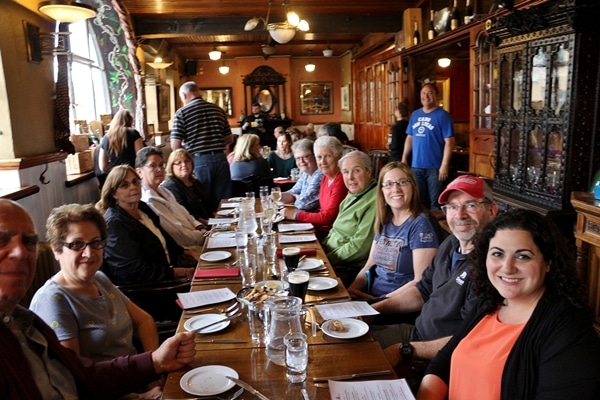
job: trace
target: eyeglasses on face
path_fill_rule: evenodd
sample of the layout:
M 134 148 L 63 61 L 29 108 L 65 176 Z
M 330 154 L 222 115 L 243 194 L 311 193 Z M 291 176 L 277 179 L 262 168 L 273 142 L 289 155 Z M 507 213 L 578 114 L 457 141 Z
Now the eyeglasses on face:
M 159 169 L 163 169 L 165 168 L 165 164 L 166 163 L 162 162 L 157 164 L 154 163 L 145 165 L 145 167 L 146 167 L 152 170 Z
M 192 160 L 188 159 L 182 159 L 184 160 L 180 160 L 173 162 L 173 166 L 174 165 L 178 166 L 185 163 L 186 164 L 191 164 L 192 162 Z
M 314 155 L 312 154 L 308 154 L 310 155 L 298 156 L 300 157 L 295 157 L 295 159 L 297 162 L 302 161 L 306 161 L 310 160 L 308 159 Z
M 488 201 L 473 201 L 467 202 L 461 205 L 456 204 L 452 204 L 442 205 L 441 208 L 444 214 L 456 214 L 459 210 L 463 210 L 469 213 L 474 213 L 478 211 L 482 205 L 488 203 Z
M 68 243 L 63 243 L 63 246 L 68 248 L 74 251 L 82 251 L 89 245 L 92 249 L 96 250 L 100 250 L 106 247 L 106 240 L 97 239 L 89 242 L 81 241 L 83 240 L 78 240 Z
M 125 181 L 121 182 L 118 186 L 118 188 L 123 189 L 127 189 L 132 185 L 139 186 L 141 183 L 141 179 L 137 178 L 133 178 L 131 182 L 127 181 Z
M 404 187 L 406 184 L 410 182 L 410 179 L 405 179 L 401 178 L 396 181 L 388 180 L 389 181 L 384 181 L 381 183 L 381 187 L 384 188 L 390 188 L 390 189 L 394 186 Z

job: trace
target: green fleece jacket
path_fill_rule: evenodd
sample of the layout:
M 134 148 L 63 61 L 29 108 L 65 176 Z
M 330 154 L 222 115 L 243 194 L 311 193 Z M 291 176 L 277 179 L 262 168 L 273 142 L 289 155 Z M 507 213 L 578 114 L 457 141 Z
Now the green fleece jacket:
M 374 232 L 374 223 L 376 212 L 376 201 L 377 187 L 376 182 L 372 179 L 362 192 L 356 194 L 348 193 L 345 199 L 341 202 L 338 215 L 329 233 L 322 243 L 328 258 L 332 265 L 353 266 L 361 269 L 368 257 L 373 240 Z

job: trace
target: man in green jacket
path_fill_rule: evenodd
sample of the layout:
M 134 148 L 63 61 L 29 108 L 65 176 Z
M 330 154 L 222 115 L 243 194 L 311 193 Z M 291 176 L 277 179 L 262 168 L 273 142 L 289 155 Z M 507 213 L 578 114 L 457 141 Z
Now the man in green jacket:
M 373 239 L 374 229 L 376 193 L 376 182 L 372 175 L 372 163 L 370 158 L 366 153 L 359 151 L 352 151 L 340 159 L 339 164 L 348 193 L 345 199 L 341 202 L 338 215 L 329 233 L 322 243 L 328 258 L 346 287 L 352 283 L 356 275 L 364 265 L 368 257 Z

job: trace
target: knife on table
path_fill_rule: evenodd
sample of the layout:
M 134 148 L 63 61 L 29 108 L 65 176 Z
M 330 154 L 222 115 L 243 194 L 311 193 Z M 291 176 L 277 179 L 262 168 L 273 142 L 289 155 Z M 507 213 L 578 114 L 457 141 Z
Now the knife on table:
M 238 339 L 219 339 L 201 340 L 197 339 L 196 338 L 195 343 L 204 343 L 225 344 L 244 343 L 248 342 L 246 340 Z
M 236 384 L 262 400 L 270 400 L 270 399 L 261 393 L 249 384 L 239 379 L 233 377 L 227 376 L 226 377 Z
M 367 372 L 362 373 L 358 373 L 346 375 L 335 376 L 323 377 L 314 377 L 312 382 L 324 382 L 330 380 L 338 381 L 339 380 L 348 380 L 356 378 L 390 374 L 393 372 L 390 370 L 383 370 L 379 371 Z
M 202 332 L 199 332 L 207 328 L 221 323 L 227 321 L 231 320 L 240 316 L 241 314 L 242 313 L 237 313 L 230 316 L 211 323 L 192 330 L 191 332 L 193 332 L 199 334 Z

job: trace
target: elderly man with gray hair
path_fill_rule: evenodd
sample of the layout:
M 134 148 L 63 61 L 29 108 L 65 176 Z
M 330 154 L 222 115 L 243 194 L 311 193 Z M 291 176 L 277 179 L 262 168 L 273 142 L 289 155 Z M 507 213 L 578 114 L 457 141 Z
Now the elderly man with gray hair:
M 345 285 L 348 287 L 367 260 L 373 239 L 376 209 L 375 204 L 377 192 L 377 184 L 372 175 L 372 162 L 368 155 L 360 151 L 353 151 L 340 158 L 339 165 L 348 194 L 339 206 L 339 213 L 330 231 L 322 243 L 328 258 Z

